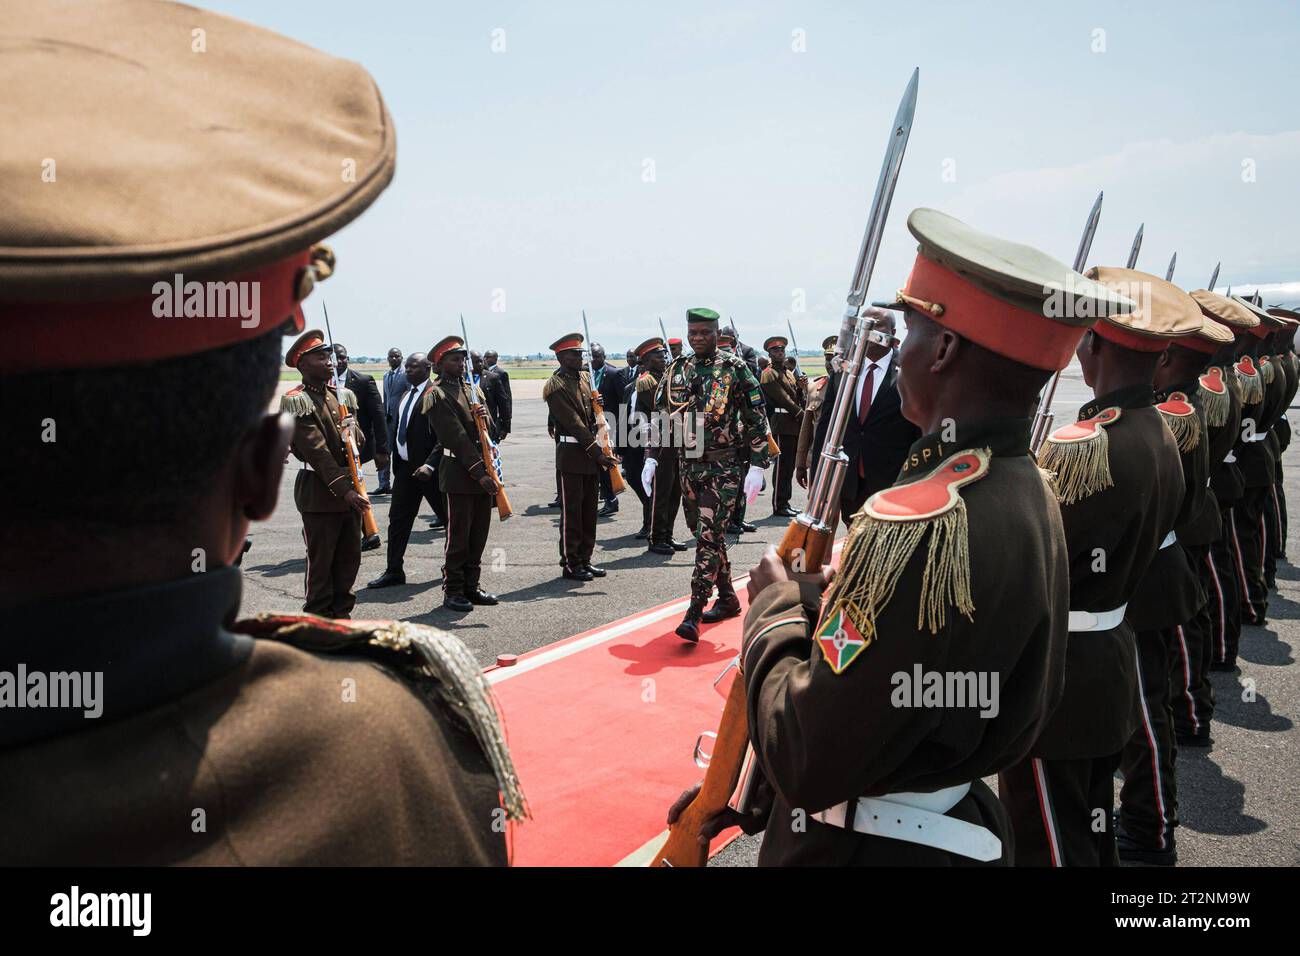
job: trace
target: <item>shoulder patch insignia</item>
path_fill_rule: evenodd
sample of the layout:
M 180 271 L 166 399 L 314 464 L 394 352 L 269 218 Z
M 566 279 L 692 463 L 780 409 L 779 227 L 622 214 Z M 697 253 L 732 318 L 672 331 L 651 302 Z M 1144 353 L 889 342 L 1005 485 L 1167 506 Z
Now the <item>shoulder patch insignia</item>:
M 867 635 L 861 634 L 843 609 L 836 609 L 827 615 L 818 628 L 815 639 L 833 673 L 840 675 L 872 641 L 874 634 L 869 630 Z
M 959 490 L 988 475 L 991 455 L 987 448 L 960 451 L 922 479 L 874 494 L 854 517 L 843 554 L 842 566 L 827 600 L 826 623 L 818 631 L 818 640 L 830 663 L 841 671 L 874 639 L 876 615 L 891 601 L 903 571 L 922 543 L 929 535 L 916 626 L 936 634 L 946 625 L 948 608 L 954 608 L 969 620 L 973 620 L 967 512 Z M 823 638 L 830 639 L 838 656 L 832 659 Z M 833 628 L 826 630 L 837 613 L 841 616 Z
M 1114 485 L 1109 466 L 1108 443 L 1105 429 L 1123 417 L 1119 407 L 1110 407 L 1087 419 L 1063 426 L 1050 434 L 1039 451 L 1038 464 L 1054 474 L 1053 485 L 1059 501 L 1064 504 L 1070 504 Z
M 1166 401 L 1154 405 L 1173 434 L 1181 452 L 1191 451 L 1200 443 L 1200 428 L 1195 408 L 1189 403 L 1185 394 L 1180 392 L 1172 392 Z
M 300 417 L 311 414 L 315 405 L 301 384 L 283 395 L 280 404 L 280 411 L 291 414 L 295 417 Z

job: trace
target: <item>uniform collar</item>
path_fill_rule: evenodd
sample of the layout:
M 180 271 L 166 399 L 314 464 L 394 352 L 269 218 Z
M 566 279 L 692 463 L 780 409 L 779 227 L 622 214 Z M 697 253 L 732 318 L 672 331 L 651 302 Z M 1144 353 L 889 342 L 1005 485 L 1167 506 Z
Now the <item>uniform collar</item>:
M 1029 439 L 1032 422 L 1030 416 L 987 419 L 969 423 L 957 424 L 949 436 L 943 430 L 921 436 L 911 447 L 899 475 L 900 479 L 928 473 L 948 458 L 962 451 L 974 448 L 987 448 L 994 457 L 1026 456 L 1029 452 Z
M 1179 392 L 1186 396 L 1191 396 L 1195 395 L 1199 386 L 1198 378 L 1194 378 L 1189 381 L 1178 383 L 1164 390 L 1157 390 L 1154 394 L 1154 400 L 1161 401 L 1167 400 L 1168 396 L 1175 392 Z
M 1106 408 L 1117 407 L 1124 409 L 1146 407 L 1153 404 L 1155 392 L 1149 383 L 1124 387 L 1098 397 L 1081 408 L 1078 414 L 1078 422 L 1091 418 Z
M 72 598 L 59 598 L 23 606 L 6 613 L 6 635 L 0 645 L 0 680 L 12 687 L 21 669 L 27 676 L 27 686 L 15 688 L 29 701 L 34 675 L 62 674 L 99 675 L 101 717 L 87 718 L 83 707 L 0 707 L 0 750 L 63 733 L 87 731 L 176 699 L 239 666 L 251 654 L 253 639 L 225 630 L 237 614 L 241 596 L 241 574 L 237 568 L 222 567 L 212 571 L 154 585 Z

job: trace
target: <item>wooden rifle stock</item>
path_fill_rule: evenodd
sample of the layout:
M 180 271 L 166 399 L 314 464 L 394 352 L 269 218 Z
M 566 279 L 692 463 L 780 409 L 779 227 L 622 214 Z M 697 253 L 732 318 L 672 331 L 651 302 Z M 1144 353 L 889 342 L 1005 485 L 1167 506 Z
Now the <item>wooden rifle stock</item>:
M 507 520 L 513 513 L 508 497 L 501 482 L 497 477 L 495 455 L 497 454 L 490 438 L 486 419 L 483 412 L 482 402 L 471 401 L 471 412 L 476 422 L 483 462 L 488 473 L 496 486 L 495 504 L 501 521 Z M 475 387 L 471 385 L 471 395 L 476 394 Z
M 737 673 L 727 697 L 713 750 L 700 791 L 671 827 L 667 841 L 651 862 L 650 866 L 703 867 L 707 861 L 709 846 L 700 843 L 700 835 L 706 822 L 725 808 L 738 781 L 748 740 L 745 685 L 742 675 Z
M 597 436 L 602 452 L 608 457 L 617 459 L 612 450 L 608 432 L 608 427 L 604 414 L 603 405 L 599 394 L 593 386 L 591 392 L 591 399 L 597 424 Z M 611 491 L 616 495 L 623 493 L 626 489 L 626 485 L 617 464 L 608 467 Z
M 346 405 L 339 400 L 340 416 L 344 426 L 344 446 L 353 487 L 366 502 L 366 510 L 362 516 L 363 534 L 368 538 L 379 534 L 378 528 L 361 473 L 358 454 L 353 439 L 347 430 L 347 420 L 352 417 Z

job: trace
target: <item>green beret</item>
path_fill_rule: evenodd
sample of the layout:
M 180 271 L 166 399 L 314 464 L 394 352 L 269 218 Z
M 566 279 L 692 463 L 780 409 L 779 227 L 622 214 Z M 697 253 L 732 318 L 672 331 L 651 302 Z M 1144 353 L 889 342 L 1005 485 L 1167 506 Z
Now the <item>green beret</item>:
M 686 316 L 688 324 L 694 324 L 709 323 L 716 326 L 719 321 L 719 315 L 716 311 L 705 308 L 692 308 L 687 310 Z

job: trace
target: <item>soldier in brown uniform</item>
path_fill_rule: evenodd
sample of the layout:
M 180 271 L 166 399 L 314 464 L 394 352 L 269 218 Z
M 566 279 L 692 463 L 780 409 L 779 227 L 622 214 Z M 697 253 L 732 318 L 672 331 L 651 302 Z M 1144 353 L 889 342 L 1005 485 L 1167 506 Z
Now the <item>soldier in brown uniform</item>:
M 1269 591 L 1265 573 L 1267 524 L 1266 505 L 1270 498 L 1277 467 L 1276 441 L 1271 436 L 1272 427 L 1284 410 L 1285 382 L 1266 358 L 1272 333 L 1283 327 L 1283 323 L 1240 296 L 1230 296 L 1232 301 L 1250 311 L 1260 321 L 1248 331 L 1252 339 L 1237 367 L 1243 384 L 1243 408 L 1238 444 L 1234 452 L 1240 466 L 1245 487 L 1241 502 L 1233 511 L 1245 598 L 1242 607 L 1243 621 L 1260 626 L 1266 623 Z M 1235 666 L 1235 656 L 1226 666 Z
M 1269 582 L 1271 587 L 1275 587 L 1275 565 L 1278 558 L 1285 560 L 1288 520 L 1282 465 L 1282 455 L 1289 446 L 1291 438 L 1291 428 L 1285 411 L 1290 408 L 1300 384 L 1300 363 L 1294 349 L 1294 337 L 1300 326 L 1300 313 L 1279 307 L 1271 307 L 1266 310 L 1270 315 L 1287 323 L 1287 328 L 1275 333 L 1275 352 L 1286 380 L 1286 391 L 1283 402 L 1283 411 L 1274 426 L 1274 433 L 1278 441 L 1278 457 L 1272 496 L 1272 512 L 1275 516 L 1276 534 L 1272 539 L 1273 546 L 1269 558 Z
M 1206 362 L 1235 341 L 1232 332 L 1202 314 L 1202 328 L 1169 344 L 1159 361 L 1154 382 L 1159 402 L 1184 396 L 1197 412 L 1208 475 L 1197 478 L 1205 492 L 1198 495 L 1187 481 L 1189 496 L 1201 500 L 1194 513 L 1174 530 L 1207 596 L 1200 611 L 1175 630 L 1170 648 L 1169 693 L 1176 746 L 1209 746 L 1214 702 L 1213 687 L 1208 675 L 1213 637 L 1219 616 L 1224 613 L 1221 585 L 1216 575 L 1210 550 L 1224 535 L 1222 511 L 1214 487 L 1217 469 L 1233 444 L 1235 424 L 1230 432 L 1234 395 L 1224 382 L 1222 370 L 1204 371 Z M 1181 416 L 1171 413 L 1166 420 L 1179 435 L 1185 478 L 1201 470 L 1195 439 L 1178 425 Z
M 391 180 L 396 153 L 392 120 L 372 79 L 361 67 L 237 20 L 176 4 L 125 2 L 85 6 L 72 17 L 59 7 L 35 3 L 6 10 L 6 66 L 29 81 L 9 92 L 16 115 L 40 115 L 49 153 L 60 158 L 57 187 L 30 176 L 30 144 L 12 136 L 0 140 L 0 181 L 11 199 L 0 210 L 0 298 L 14 354 L 1 373 L 14 442 L 0 467 L 7 483 L 29 474 L 49 490 L 6 519 L 0 532 L 1 670 L 102 675 L 101 707 L 9 709 L 0 724 L 0 862 L 8 864 L 505 864 L 505 820 L 524 809 L 486 683 L 469 651 L 445 631 L 397 622 L 335 622 L 305 615 L 240 620 L 241 573 L 232 567 L 250 522 L 273 513 L 295 423 L 269 408 L 279 383 L 282 332 L 297 337 L 304 327 L 299 303 L 332 267 L 332 257 L 314 244 L 361 215 Z M 258 303 L 257 315 L 210 309 L 197 291 L 189 318 L 158 316 L 177 274 L 224 283 Z M 209 38 L 204 55 L 158 37 L 187 37 L 198 28 Z M 58 422 L 57 442 L 40 441 L 46 418 Z M 352 162 L 355 178 L 320 174 Z
M 582 334 L 572 332 L 551 345 L 561 366 L 543 387 L 543 396 L 555 424 L 556 446 L 556 467 L 560 482 L 561 518 L 560 556 L 563 578 L 586 582 L 606 575 L 605 569 L 591 565 L 596 539 L 598 477 L 602 469 L 616 466 L 617 462 L 603 452 L 597 436 L 598 428 L 592 403 L 589 377 L 582 367 Z
M 1289 442 L 1289 423 L 1285 421 L 1285 413 L 1294 392 L 1291 366 L 1284 353 L 1287 349 L 1286 340 L 1294 328 L 1284 309 L 1268 309 L 1264 311 L 1277 325 L 1270 334 L 1262 351 L 1261 361 L 1268 363 L 1261 368 L 1266 374 L 1266 382 L 1276 403 L 1276 408 L 1271 416 L 1268 445 L 1274 460 L 1274 468 L 1268 489 L 1263 498 L 1263 530 L 1264 542 L 1263 575 L 1268 590 L 1276 590 L 1276 562 L 1280 552 L 1283 529 L 1284 498 L 1279 495 L 1283 451 Z
M 833 362 L 838 336 L 829 336 L 823 342 L 824 358 L 826 374 L 818 377 L 810 383 L 805 413 L 802 417 L 797 446 L 795 478 L 801 488 L 808 488 L 810 473 L 815 474 L 816 462 L 812 461 L 812 450 L 817 426 L 821 419 L 827 387 L 833 373 Z
M 1160 355 L 1173 336 L 1187 332 L 1187 318 L 1161 308 L 1163 280 L 1127 269 L 1091 269 L 1087 276 L 1130 291 L 1134 309 L 1101 317 L 1077 348 L 1085 382 L 1097 396 L 1079 411 L 1077 423 L 1054 430 L 1041 448 L 1038 463 L 1051 472 L 1060 502 L 1070 561 L 1069 638 L 1067 642 L 1064 697 L 1026 759 L 999 776 L 999 794 L 1015 825 L 1018 865 L 1083 866 L 1118 865 L 1112 821 L 1113 777 L 1122 750 L 1136 729 L 1138 676 L 1134 632 L 1125 611 L 1150 563 L 1175 526 L 1185 491 L 1176 441 L 1153 404 L 1153 375 Z M 1149 290 L 1162 289 L 1154 305 Z
M 649 552 L 667 556 L 687 550 L 688 545 L 673 539 L 672 534 L 681 504 L 680 473 L 681 435 L 675 436 L 668 432 L 669 418 L 658 414 L 655 407 L 656 392 L 666 369 L 667 348 L 662 338 L 653 338 L 639 346 L 637 352 L 642 370 L 635 383 L 635 408 L 639 420 L 645 423 L 648 436 L 641 475 L 634 476 L 650 499 Z
M 1108 270 L 1107 282 L 1120 290 L 1140 287 L 1157 326 L 1176 337 L 1162 348 L 1154 373 L 1155 405 L 1178 448 L 1183 480 L 1175 524 L 1152 559 L 1127 605 L 1126 620 L 1134 630 L 1138 667 L 1137 729 L 1122 750 L 1120 768 L 1125 781 L 1121 790 L 1117 847 L 1120 860 L 1170 865 L 1175 861 L 1174 832 L 1178 817 L 1175 767 L 1174 670 L 1179 672 L 1177 683 L 1191 686 L 1193 679 L 1185 624 L 1194 620 L 1207 603 L 1206 589 L 1197 568 L 1203 550 L 1216 535 L 1217 509 L 1209 492 L 1209 461 L 1206 418 L 1198 394 L 1196 374 L 1201 354 L 1183 349 L 1171 356 L 1170 349 L 1190 335 L 1206 335 L 1212 349 L 1231 340 L 1231 334 L 1203 316 L 1196 301 L 1176 287 L 1153 276 L 1122 270 Z M 1193 698 L 1186 690 L 1177 702 L 1184 711 Z
M 344 444 L 345 428 L 352 431 L 356 448 L 363 440 L 354 414 L 344 415 L 330 381 L 335 371 L 329 361 L 330 349 L 321 330 L 312 329 L 300 336 L 286 354 L 285 364 L 300 371 L 304 381 L 281 398 L 280 410 L 294 416 L 294 434 L 290 449 L 303 464 L 295 479 L 294 500 L 303 520 L 303 536 L 307 551 L 304 612 L 339 619 L 348 619 L 356 601 L 354 586 L 361 558 L 361 517 L 371 506 L 354 487 Z M 350 414 L 355 412 L 355 399 L 350 391 L 342 389 L 343 400 Z
M 423 397 L 422 410 L 443 447 L 438 478 L 446 497 L 447 523 L 443 572 L 444 608 L 459 612 L 471 611 L 474 606 L 497 606 L 499 599 L 481 588 L 482 558 L 489 532 L 497 485 L 484 460 L 478 428 L 471 405 L 477 402 L 479 413 L 494 427 L 482 396 L 466 379 L 465 371 L 468 355 L 463 339 L 453 335 L 440 340 L 428 353 L 439 375 Z
M 1034 398 L 1053 370 L 1065 367 L 1091 316 L 1118 303 L 1112 294 L 1038 251 L 982 234 L 940 213 L 922 208 L 908 218 L 920 252 L 901 298 L 909 330 L 898 357 L 904 414 L 922 429 L 894 486 L 874 495 L 855 518 L 836 579 L 823 602 L 821 581 L 792 580 L 772 549 L 751 575 L 742 654 L 751 743 L 774 800 L 770 813 L 752 815 L 767 824 L 759 864 L 971 866 L 1010 863 L 1016 853 L 1006 813 L 981 779 L 1023 759 L 1061 694 L 1069 579 L 1065 536 L 1055 495 L 1028 452 Z M 1068 308 L 1044 310 L 1044 288 L 1062 289 Z M 969 694 L 934 695 L 925 687 L 954 688 L 964 675 Z
M 1247 601 L 1243 559 L 1237 530 L 1236 512 L 1242 505 L 1245 492 L 1245 483 L 1238 452 L 1247 378 L 1236 367 L 1255 339 L 1248 331 L 1260 322 L 1250 310 L 1227 298 L 1206 290 L 1196 290 L 1191 293 L 1206 317 L 1223 326 L 1234 335 L 1234 342 L 1226 345 L 1211 359 L 1206 374 L 1211 388 L 1221 383 L 1227 394 L 1217 402 L 1207 402 L 1207 424 L 1211 433 L 1211 489 L 1219 505 L 1222 532 L 1211 548 L 1211 573 L 1208 604 L 1211 628 L 1209 669 L 1234 668 Z M 1216 432 L 1216 421 L 1221 418 L 1222 430 Z
M 780 448 L 780 453 L 775 462 L 772 479 L 773 491 L 773 515 L 783 517 L 792 517 L 798 515 L 790 506 L 804 396 L 795 374 L 785 368 L 785 350 L 789 341 L 783 336 L 771 336 L 763 343 L 772 365 L 761 373 L 760 381 L 771 430 Z

